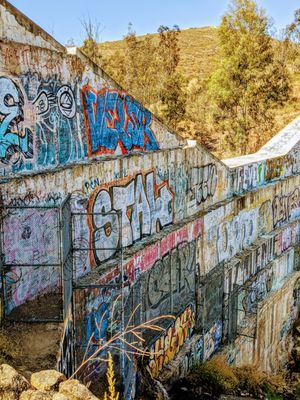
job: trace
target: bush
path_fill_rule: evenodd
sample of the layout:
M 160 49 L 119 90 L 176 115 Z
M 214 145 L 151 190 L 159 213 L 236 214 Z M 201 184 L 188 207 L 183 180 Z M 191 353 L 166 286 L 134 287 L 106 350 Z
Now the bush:
M 277 399 L 281 398 L 280 394 L 281 395 L 287 392 L 288 390 L 283 374 L 270 375 L 258 369 L 254 366 L 244 366 L 240 367 L 234 367 L 233 370 L 239 382 L 239 390 L 245 391 L 249 393 L 253 396 L 259 396 L 263 391 L 268 399 Z
M 226 362 L 224 357 L 220 356 L 217 356 L 212 359 L 202 364 L 198 364 L 193 367 L 190 376 L 191 380 L 198 380 L 199 384 L 204 386 L 208 388 L 213 393 L 217 395 L 224 394 L 233 394 L 238 386 L 238 380 L 234 373 L 232 369 Z
M 195 387 L 203 387 L 207 391 L 216 396 L 223 394 L 239 394 L 246 391 L 249 395 L 256 397 L 260 397 L 264 394 L 268 400 L 282 399 L 282 394 L 285 398 L 292 392 L 292 388 L 288 387 L 283 374 L 271 375 L 259 370 L 256 366 L 249 366 L 233 367 L 227 364 L 224 356 L 217 356 L 201 364 L 194 365 L 190 373 L 187 378 L 190 383 Z
M 242 367 L 237 367 L 233 368 L 235 374 L 239 382 L 239 388 L 244 391 L 248 392 L 254 396 L 258 395 L 262 387 L 266 377 L 266 375 L 255 367 L 251 366 L 244 366 Z

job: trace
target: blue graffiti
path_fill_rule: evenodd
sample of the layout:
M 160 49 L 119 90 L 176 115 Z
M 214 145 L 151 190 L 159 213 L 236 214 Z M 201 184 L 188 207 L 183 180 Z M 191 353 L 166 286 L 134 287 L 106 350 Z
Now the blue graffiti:
M 106 335 L 109 327 L 110 311 L 108 307 L 107 303 L 101 303 L 98 309 L 94 309 L 87 315 L 86 320 L 85 326 L 86 332 L 86 336 L 85 345 L 92 339 L 92 343 L 96 343 L 98 344 L 101 339 L 106 341 Z
M 36 98 L 32 101 L 37 115 L 36 130 L 36 162 L 38 166 L 47 166 L 64 165 L 70 162 L 85 158 L 87 153 L 85 144 L 81 138 L 80 125 L 79 119 L 75 118 L 77 112 L 76 101 L 74 91 L 69 85 L 62 85 L 61 82 L 54 79 L 40 82 Z M 29 89 L 30 77 L 26 77 L 27 80 L 26 85 L 28 91 Z
M 29 159 L 33 157 L 33 136 L 31 131 L 27 128 L 22 129 L 21 124 L 24 120 L 23 110 L 24 102 L 23 96 L 19 88 L 11 79 L 4 77 L 0 77 L 0 161 L 5 164 L 9 163 L 14 154 L 23 155 L 25 159 Z M 19 161 L 20 157 L 19 157 L 13 161 Z
M 152 116 L 150 112 L 142 107 L 139 103 L 126 93 L 108 89 L 104 89 L 98 92 L 94 91 L 90 86 L 85 86 L 82 90 L 83 103 L 87 133 L 88 148 L 89 156 L 96 154 L 114 153 L 119 144 L 123 154 L 135 149 L 142 150 L 155 150 L 159 149 L 159 145 L 151 128 Z

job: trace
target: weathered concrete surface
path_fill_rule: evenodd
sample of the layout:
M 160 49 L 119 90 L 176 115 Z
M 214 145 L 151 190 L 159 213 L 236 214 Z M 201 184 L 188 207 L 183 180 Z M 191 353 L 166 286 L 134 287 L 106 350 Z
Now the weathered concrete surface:
M 0 21 L 11 29 L 0 31 L 0 151 L 1 196 L 3 219 L 1 229 L 4 253 L 6 290 L 1 288 L 7 317 L 43 298 L 59 294 L 64 296 L 64 330 L 59 348 L 58 369 L 70 376 L 86 352 L 91 355 L 91 345 L 105 342 L 130 320 L 130 313 L 139 306 L 135 324 L 167 314 L 174 314 L 175 320 L 164 320 L 165 333 L 149 332 L 143 336 L 150 353 L 148 367 L 155 378 L 182 376 L 193 362 L 208 359 L 223 345 L 228 347 L 228 359 L 234 363 L 256 363 L 258 367 L 273 371 L 286 362 L 284 355 L 289 349 L 286 334 L 297 315 L 299 303 L 300 177 L 299 118 L 277 135 L 256 154 L 223 161 L 216 159 L 195 141 L 186 141 L 168 130 L 147 110 L 76 49 L 66 50 L 3 0 L 0 4 Z M 114 351 L 114 355 L 120 368 L 125 398 L 134 398 L 137 364 Z M 84 369 L 86 381 L 102 376 L 106 367 L 100 362 Z M 73 274 L 73 292 L 70 270 Z M 53 310 L 49 305 L 49 316 Z
M 299 281 L 299 272 L 290 277 L 281 288 L 271 294 L 263 301 L 259 305 L 259 310 L 256 317 L 252 319 L 252 325 L 248 324 L 240 329 L 240 334 L 246 336 L 241 336 L 236 339 L 235 348 L 235 360 L 237 364 L 254 364 L 260 366 L 261 370 L 276 372 L 283 366 L 287 365 L 293 346 L 292 336 L 287 334 L 292 327 L 292 325 L 297 316 L 296 314 L 297 310 L 294 305 L 294 295 L 292 290 Z

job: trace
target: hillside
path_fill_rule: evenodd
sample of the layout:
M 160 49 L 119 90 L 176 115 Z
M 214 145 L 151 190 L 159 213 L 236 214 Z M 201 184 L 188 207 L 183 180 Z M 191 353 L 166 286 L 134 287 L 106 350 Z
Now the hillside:
M 202 79 L 208 76 L 213 70 L 220 58 L 218 51 L 218 32 L 217 27 L 202 27 L 200 28 L 193 28 L 182 30 L 179 36 L 180 56 L 180 62 L 178 68 L 179 72 L 189 81 L 194 78 Z M 289 102 L 276 111 L 275 125 L 271 132 L 264 134 L 263 142 L 266 142 L 271 136 L 275 134 L 300 114 L 300 70 L 299 66 L 291 65 L 289 67 L 291 79 L 291 98 Z M 124 53 L 125 42 L 121 39 L 120 41 L 106 42 L 99 44 L 102 55 L 107 59 L 116 52 Z M 218 156 L 224 156 L 222 149 L 217 147 L 211 150 Z M 158 34 L 151 34 L 155 41 L 158 41 Z M 146 36 L 139 36 L 138 39 L 143 40 Z
M 218 46 L 217 27 L 203 27 L 201 28 L 193 28 L 182 30 L 179 37 L 180 55 L 179 71 L 189 80 L 200 75 L 202 77 L 208 75 L 214 67 L 218 58 Z M 101 51 L 105 58 L 110 56 L 117 51 L 121 52 L 124 51 L 124 40 L 119 40 L 121 41 L 104 42 L 99 45 Z M 158 41 L 158 34 L 150 34 L 154 39 Z M 139 36 L 139 39 L 142 39 L 146 36 Z

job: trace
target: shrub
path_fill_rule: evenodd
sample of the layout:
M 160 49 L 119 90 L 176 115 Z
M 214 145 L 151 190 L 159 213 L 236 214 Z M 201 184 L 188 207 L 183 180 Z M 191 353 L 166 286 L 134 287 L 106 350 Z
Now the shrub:
M 255 366 L 250 366 L 246 365 L 239 367 L 233 367 L 227 364 L 224 356 L 217 356 L 201 364 L 194 365 L 188 377 L 188 381 L 195 386 L 200 386 L 204 388 L 212 394 L 218 396 L 221 394 L 239 394 L 241 391 L 246 392 L 255 397 L 260 397 L 264 394 L 267 399 L 271 400 L 280 399 L 288 394 L 291 394 L 292 390 L 287 384 L 284 374 L 280 373 L 276 375 L 270 375 L 265 372 L 261 371 Z
M 286 393 L 288 389 L 283 375 L 284 374 L 270 375 L 265 372 L 261 371 L 255 366 L 243 366 L 239 367 L 234 367 L 233 371 L 239 382 L 239 387 L 240 389 L 249 393 L 254 396 L 259 396 L 262 392 L 265 393 L 268 399 L 279 399 L 281 394 Z
M 245 366 L 241 367 L 234 367 L 233 369 L 236 376 L 239 382 L 239 388 L 256 396 L 260 392 L 266 377 L 266 374 L 260 371 L 254 366 Z
M 233 394 L 238 386 L 238 380 L 235 375 L 232 368 L 227 364 L 224 357 L 220 356 L 217 356 L 202 364 L 198 364 L 193 367 L 191 373 L 191 380 L 197 380 L 201 386 L 202 385 L 210 389 L 212 393 L 217 395 L 224 394 Z

